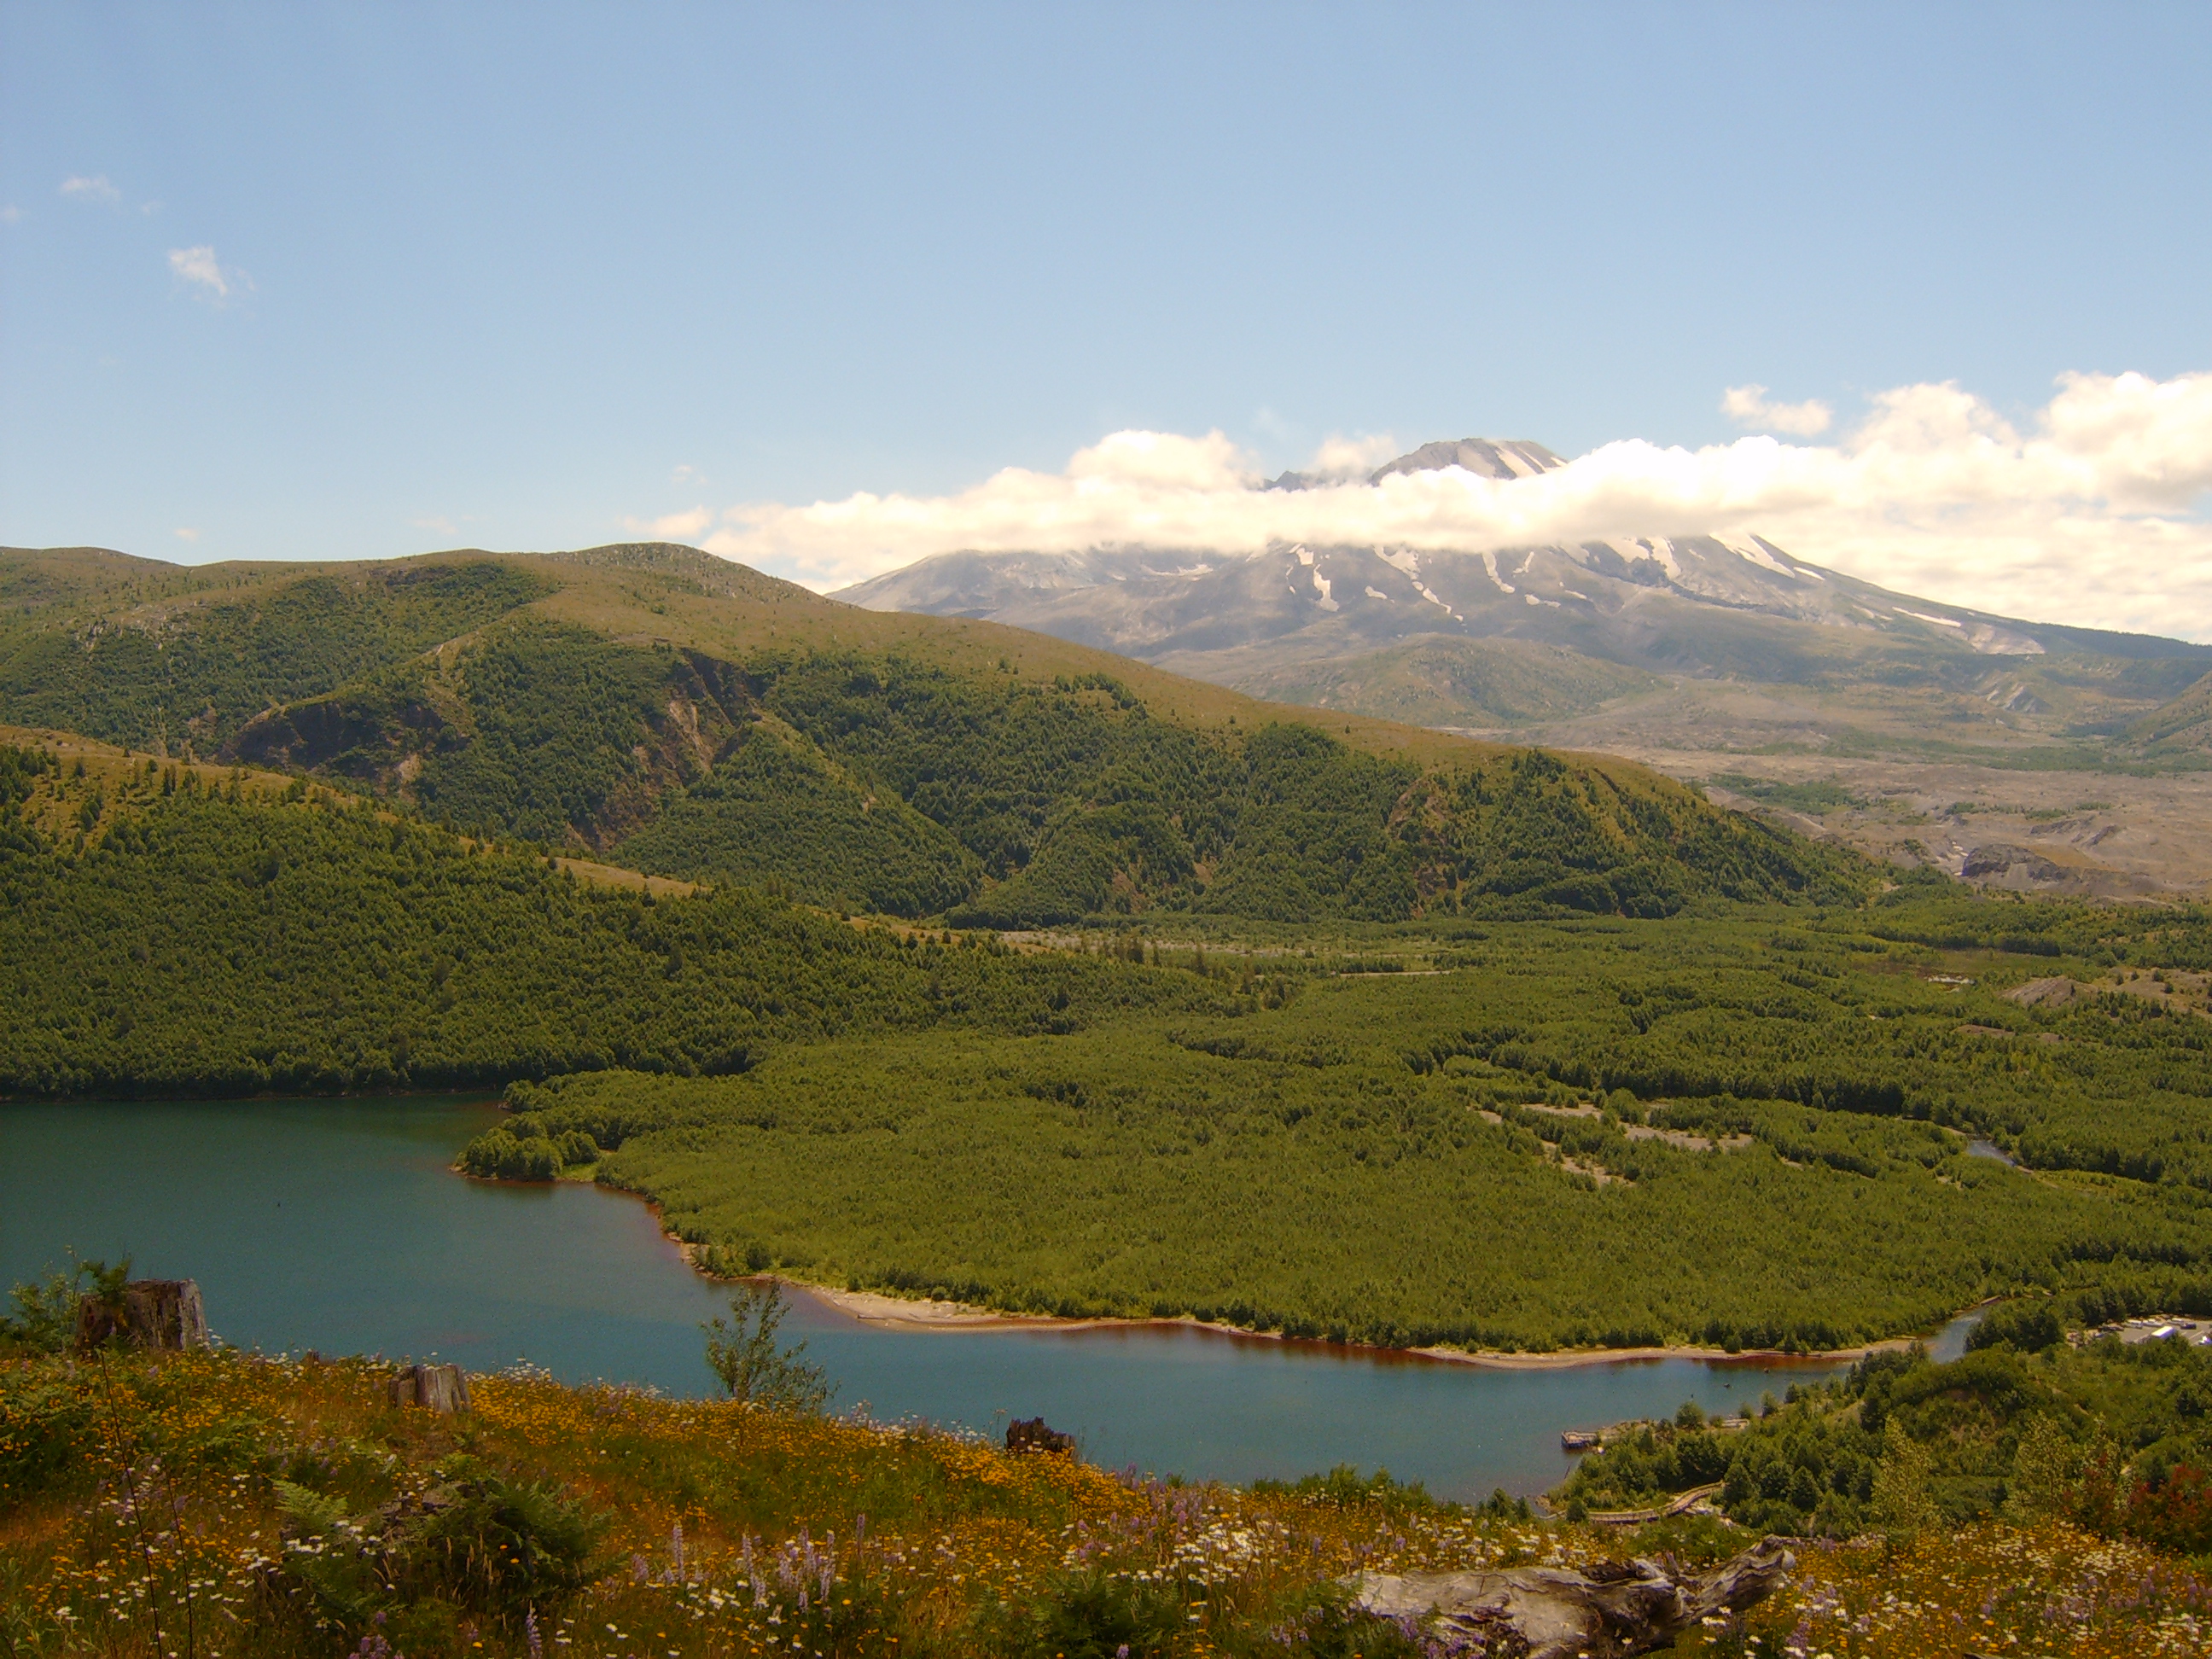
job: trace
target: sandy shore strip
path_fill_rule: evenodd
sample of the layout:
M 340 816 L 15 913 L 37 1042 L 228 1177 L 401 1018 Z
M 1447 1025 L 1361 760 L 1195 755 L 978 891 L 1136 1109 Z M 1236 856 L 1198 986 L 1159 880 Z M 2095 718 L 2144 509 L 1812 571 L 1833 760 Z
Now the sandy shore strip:
M 1310 1342 L 1343 1352 L 1413 1356 L 1431 1360 L 1506 1370 L 1547 1370 L 1585 1366 L 1684 1359 L 1723 1364 L 1802 1364 L 1813 1368 L 1854 1363 L 1877 1352 L 1905 1351 L 1917 1339 L 1899 1338 L 1846 1349 L 1795 1353 L 1770 1349 L 1729 1351 L 1712 1346 L 1652 1346 L 1513 1352 L 1433 1346 L 1401 1349 L 1285 1337 L 1280 1332 L 1258 1331 L 1191 1318 L 1068 1317 L 1013 1313 L 957 1302 L 901 1297 L 874 1292 L 847 1291 L 779 1278 L 780 1282 L 868 1324 L 921 1332 L 1042 1329 L 1069 1333 L 1096 1329 L 1197 1329 L 1247 1340 Z

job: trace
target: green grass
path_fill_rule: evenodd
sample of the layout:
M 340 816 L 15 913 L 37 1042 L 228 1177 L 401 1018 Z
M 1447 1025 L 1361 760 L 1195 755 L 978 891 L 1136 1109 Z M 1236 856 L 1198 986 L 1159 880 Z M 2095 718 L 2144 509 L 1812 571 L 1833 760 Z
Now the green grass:
M 1250 694 L 1432 726 L 1510 726 L 1575 718 L 1629 694 L 1656 690 L 1666 683 L 1657 676 L 1555 646 L 1511 639 L 1470 640 L 1438 635 L 1321 662 L 1297 661 L 1235 673 L 1233 681 Z
M 1717 775 L 1710 780 L 1711 783 L 1765 805 L 1802 812 L 1817 813 L 1844 807 L 1864 806 L 1867 803 L 1833 779 L 1790 782 L 1731 773 Z

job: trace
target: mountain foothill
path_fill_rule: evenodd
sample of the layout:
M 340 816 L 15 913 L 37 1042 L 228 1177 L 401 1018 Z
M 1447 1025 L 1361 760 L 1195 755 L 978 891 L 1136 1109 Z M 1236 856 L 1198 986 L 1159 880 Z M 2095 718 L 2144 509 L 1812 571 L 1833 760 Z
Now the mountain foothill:
M 1869 876 L 1857 862 L 1712 805 L 1645 768 L 1601 757 L 1508 748 L 1304 706 L 1267 704 L 1096 650 L 973 619 L 891 616 L 846 605 L 680 546 L 625 545 L 551 556 L 461 553 L 385 564 L 179 568 L 92 550 L 0 555 L 0 723 L 70 732 L 158 757 L 265 769 L 316 779 L 473 836 L 514 838 L 683 880 L 750 884 L 824 908 L 1018 928 L 1164 911 L 1276 921 L 1389 921 L 1514 905 L 1626 915 L 1666 915 L 1695 900 L 1855 891 Z

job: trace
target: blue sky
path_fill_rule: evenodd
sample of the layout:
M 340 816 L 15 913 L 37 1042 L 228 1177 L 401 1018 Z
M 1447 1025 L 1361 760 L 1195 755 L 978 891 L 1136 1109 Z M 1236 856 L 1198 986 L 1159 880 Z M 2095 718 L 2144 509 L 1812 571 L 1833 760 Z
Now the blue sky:
M 1694 447 L 1736 437 L 1721 396 L 1746 382 L 1834 406 L 1839 431 L 1887 388 L 1952 380 L 2025 429 L 2064 372 L 2171 378 L 2212 368 L 2212 8 L 1988 6 L 986 7 L 22 5 L 0 15 L 0 534 L 12 544 L 99 544 L 164 558 L 363 556 L 455 545 L 582 546 L 699 505 L 963 491 L 1005 465 L 1050 471 L 1120 428 L 1226 436 L 1268 468 L 1300 463 L 1331 434 L 1529 436 L 1570 455 L 1627 437 Z

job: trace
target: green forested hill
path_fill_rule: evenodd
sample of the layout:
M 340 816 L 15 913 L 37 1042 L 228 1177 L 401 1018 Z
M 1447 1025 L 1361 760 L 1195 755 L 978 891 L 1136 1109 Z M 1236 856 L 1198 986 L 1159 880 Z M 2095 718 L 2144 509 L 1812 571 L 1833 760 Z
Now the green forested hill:
M 195 571 L 113 556 L 0 553 L 0 723 L 57 727 L 142 749 L 198 749 L 211 757 L 252 717 L 272 705 L 319 694 L 502 617 L 554 590 L 554 583 L 524 568 L 489 561 L 319 568 L 283 577 L 228 568 Z
M 1856 860 L 1716 810 L 1681 787 L 1626 763 L 1498 749 L 1376 722 L 1265 705 L 1087 649 L 988 624 L 858 611 L 687 549 L 627 545 L 563 556 L 453 555 L 380 565 L 216 567 L 193 571 L 95 553 L 0 553 L 0 722 L 60 727 L 166 756 L 240 761 L 361 787 L 459 829 L 594 851 L 670 877 L 766 884 L 821 906 L 1020 927 L 1157 908 L 1282 921 L 1396 918 L 1499 907 L 1666 915 L 1694 900 L 1844 896 L 1869 879 Z
M 257 799 L 171 769 L 75 794 L 94 808 L 96 836 L 55 842 L 12 806 L 0 821 L 0 1094 L 244 1093 L 476 1084 L 612 1066 L 708 1074 L 744 1069 L 780 1042 L 949 1024 L 1006 1031 L 1070 1030 L 1111 1009 L 1189 1002 L 1201 987 L 1109 961 L 948 948 L 852 927 L 738 888 L 659 903 L 643 893 L 584 886 L 536 854 L 486 848 L 356 806 Z M 26 770 L 24 750 L 0 747 L 0 802 Z
M 2172 700 L 2138 721 L 2125 735 L 2148 755 L 2169 757 L 2212 750 L 2212 675 L 2207 675 Z

